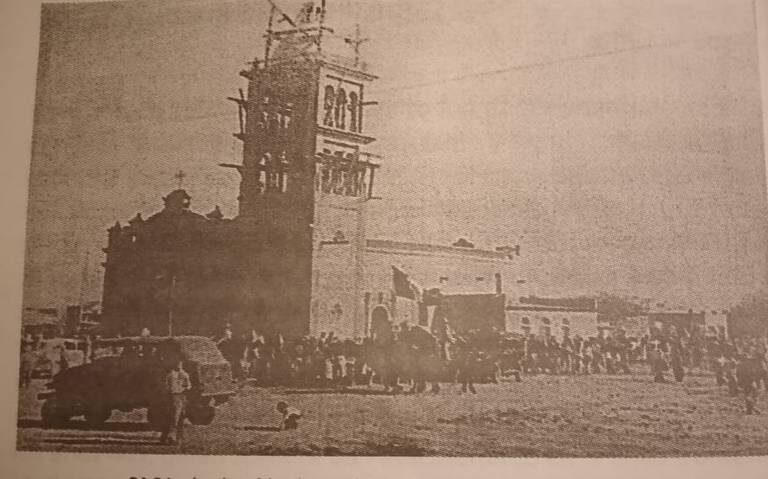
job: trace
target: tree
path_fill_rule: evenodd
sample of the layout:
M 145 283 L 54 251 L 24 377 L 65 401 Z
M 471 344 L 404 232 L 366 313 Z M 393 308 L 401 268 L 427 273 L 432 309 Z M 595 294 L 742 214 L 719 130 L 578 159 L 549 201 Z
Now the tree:
M 568 298 L 541 298 L 534 296 L 520 298 L 521 303 L 574 308 L 581 309 L 591 309 L 597 306 L 598 320 L 611 323 L 618 320 L 629 317 L 635 317 L 644 313 L 644 307 L 634 300 L 626 296 L 621 296 L 610 293 L 602 292 L 591 297 L 586 295 Z
M 728 328 L 728 335 L 732 337 L 747 336 L 762 336 L 768 334 L 768 292 L 762 292 L 745 297 L 741 302 L 730 309 L 727 316 Z
M 623 318 L 641 316 L 644 312 L 644 308 L 639 304 L 627 296 L 622 296 L 610 293 L 602 292 L 597 295 L 597 303 L 598 321 L 612 323 Z

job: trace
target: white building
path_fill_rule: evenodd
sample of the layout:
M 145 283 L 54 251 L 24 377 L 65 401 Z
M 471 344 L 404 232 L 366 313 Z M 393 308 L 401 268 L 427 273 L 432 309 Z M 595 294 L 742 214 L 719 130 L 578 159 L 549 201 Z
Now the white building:
M 531 334 L 547 336 L 551 335 L 561 340 L 565 332 L 569 333 L 571 337 L 578 335 L 584 338 L 597 336 L 599 329 L 597 318 L 597 312 L 593 310 L 571 308 L 552 306 L 544 306 L 525 304 L 507 304 L 505 314 L 505 332 L 527 335 Z

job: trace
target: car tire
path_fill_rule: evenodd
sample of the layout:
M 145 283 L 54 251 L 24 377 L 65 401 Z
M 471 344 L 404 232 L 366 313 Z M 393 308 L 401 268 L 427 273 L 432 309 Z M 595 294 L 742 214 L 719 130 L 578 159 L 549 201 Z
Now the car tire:
M 87 410 L 84 415 L 87 424 L 92 427 L 99 426 L 108 420 L 111 416 L 112 410 L 101 405 L 97 404 L 93 404 L 88 406 Z
M 41 423 L 44 428 L 58 428 L 64 426 L 69 421 L 69 416 L 62 414 L 58 401 L 55 397 L 50 397 L 44 401 L 41 410 Z
M 187 417 L 192 425 L 210 425 L 214 418 L 216 410 L 213 406 L 205 405 L 189 406 L 187 413 Z
M 166 409 L 161 405 L 152 405 L 147 408 L 147 421 L 152 429 L 160 431 L 164 430 L 167 420 L 167 416 Z

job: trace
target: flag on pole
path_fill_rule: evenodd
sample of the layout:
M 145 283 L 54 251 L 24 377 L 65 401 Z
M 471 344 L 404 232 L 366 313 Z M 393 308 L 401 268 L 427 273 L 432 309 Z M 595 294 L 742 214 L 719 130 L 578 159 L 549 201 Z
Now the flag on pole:
M 396 296 L 402 297 L 414 300 L 418 299 L 420 295 L 420 289 L 416 284 L 412 282 L 407 274 L 395 266 L 392 266 L 393 274 L 393 283 L 395 295 Z
M 424 290 L 422 293 L 422 302 L 427 306 L 434 306 L 439 305 L 442 301 L 442 294 L 439 288 L 431 288 L 433 289 Z

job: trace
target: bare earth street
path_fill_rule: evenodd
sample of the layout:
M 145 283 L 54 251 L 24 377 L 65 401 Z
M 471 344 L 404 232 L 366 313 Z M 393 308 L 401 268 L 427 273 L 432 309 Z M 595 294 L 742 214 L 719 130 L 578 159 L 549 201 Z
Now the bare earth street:
M 742 399 L 728 396 L 727 388 L 717 388 L 712 375 L 687 376 L 683 384 L 654 384 L 646 373 L 633 375 L 545 376 L 525 377 L 522 383 L 508 382 L 478 385 L 478 395 L 459 394 L 459 385 L 446 384 L 438 395 L 385 395 L 378 389 L 323 390 L 243 387 L 229 403 L 221 406 L 211 426 L 187 426 L 185 439 L 180 446 L 159 446 L 157 433 L 147 429 L 143 410 L 128 414 L 116 412 L 100 430 L 90 430 L 76 418 L 64 429 L 41 429 L 39 421 L 40 404 L 35 393 L 44 386 L 46 380 L 35 380 L 33 386 L 21 392 L 17 442 L 19 450 L 144 453 L 263 455 L 364 455 L 554 457 L 768 455 L 768 421 L 766 393 L 762 391 L 757 407 L 765 412 L 760 416 L 744 416 Z M 273 408 L 280 399 L 301 410 L 304 416 L 297 431 L 278 431 L 279 415 Z

